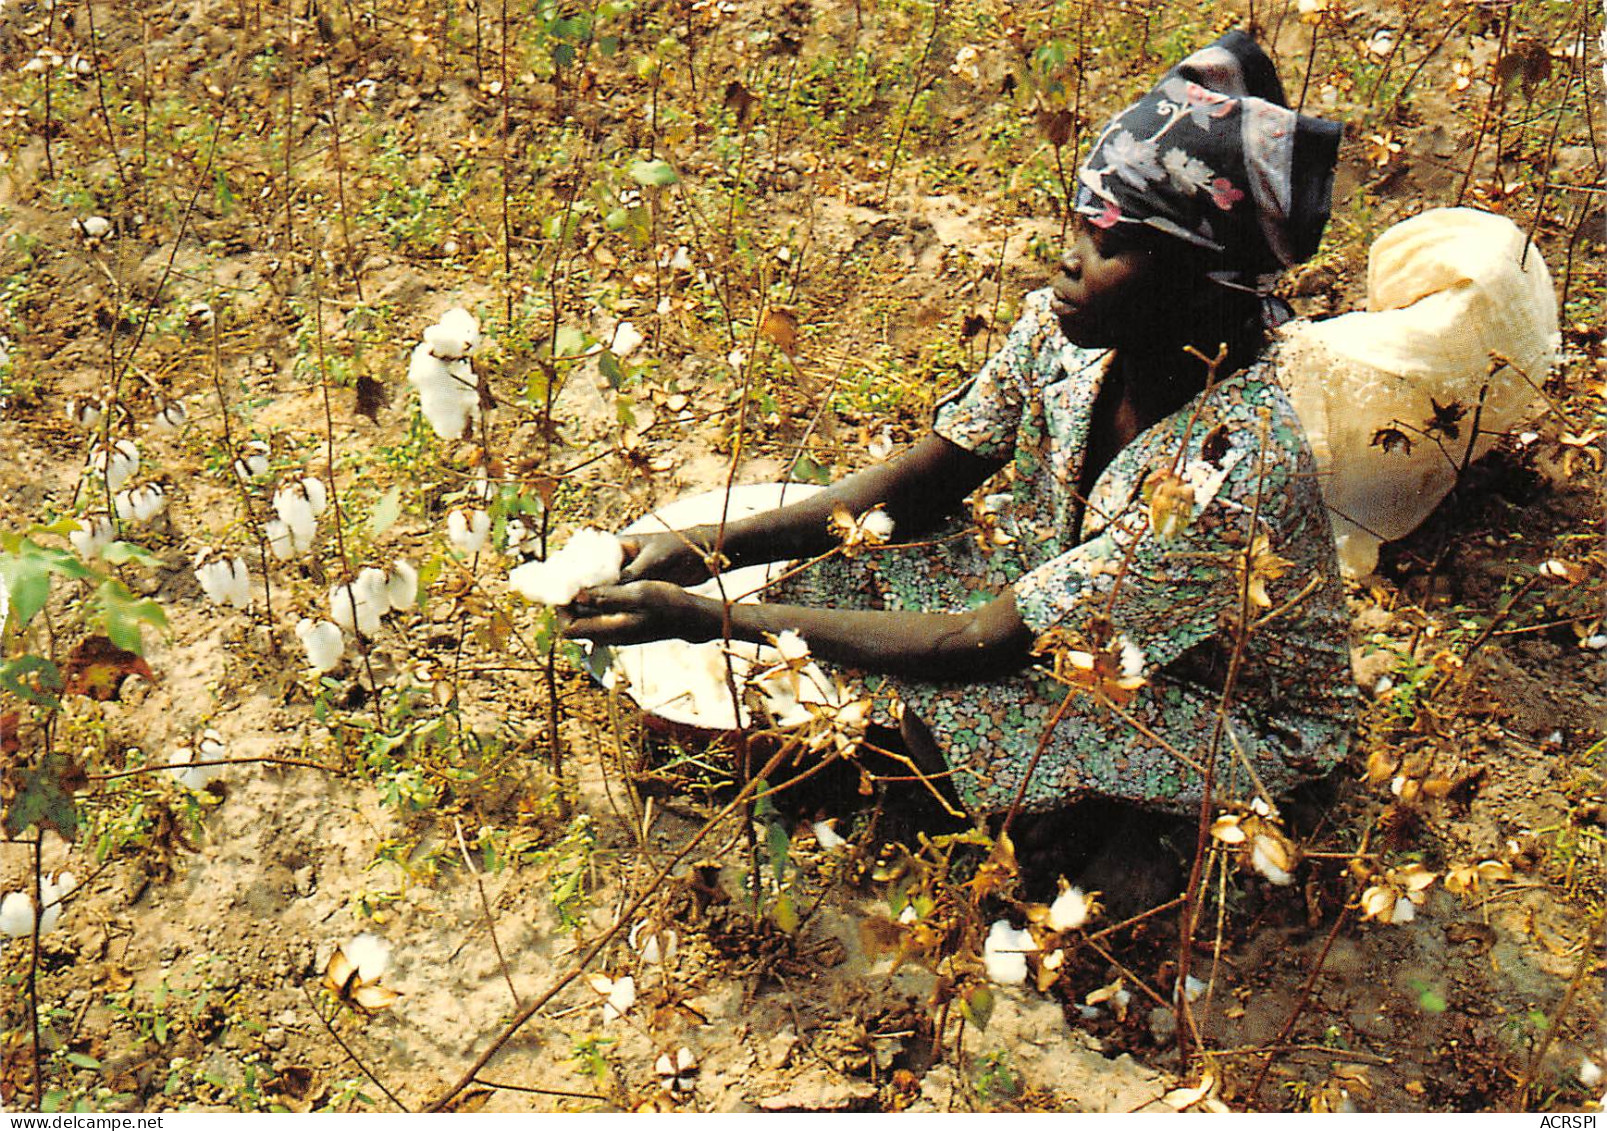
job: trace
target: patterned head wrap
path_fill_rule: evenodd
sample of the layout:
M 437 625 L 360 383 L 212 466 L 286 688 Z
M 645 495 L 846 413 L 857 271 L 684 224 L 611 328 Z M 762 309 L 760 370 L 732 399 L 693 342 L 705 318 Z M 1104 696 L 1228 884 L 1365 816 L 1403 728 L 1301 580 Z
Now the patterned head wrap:
M 1155 88 L 1106 124 L 1080 170 L 1075 208 L 1099 228 L 1137 222 L 1220 254 L 1221 269 L 1210 272 L 1212 278 L 1233 287 L 1263 292 L 1282 269 L 1313 255 L 1328 219 L 1341 125 L 1292 112 L 1270 59 L 1248 35 L 1235 30 L 1171 68 Z

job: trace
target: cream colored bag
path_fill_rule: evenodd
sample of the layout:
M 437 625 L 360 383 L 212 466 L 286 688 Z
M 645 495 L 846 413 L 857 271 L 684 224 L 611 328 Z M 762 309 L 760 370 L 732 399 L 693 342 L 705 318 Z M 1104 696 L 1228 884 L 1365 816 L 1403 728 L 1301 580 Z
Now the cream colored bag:
M 1556 300 L 1548 270 L 1522 229 L 1504 217 L 1469 209 L 1433 209 L 1393 226 L 1375 241 L 1369 253 L 1367 309 L 1320 322 L 1295 322 L 1283 330 L 1278 372 L 1314 448 L 1344 570 L 1354 576 L 1373 570 L 1380 543 L 1405 536 L 1422 522 L 1453 487 L 1458 466 L 1466 459 L 1476 413 L 1480 420 L 1471 455 L 1476 458 L 1539 405 L 1537 390 L 1557 358 L 1560 342 Z M 1449 428 L 1425 428 L 1435 414 L 1434 403 L 1462 414 Z

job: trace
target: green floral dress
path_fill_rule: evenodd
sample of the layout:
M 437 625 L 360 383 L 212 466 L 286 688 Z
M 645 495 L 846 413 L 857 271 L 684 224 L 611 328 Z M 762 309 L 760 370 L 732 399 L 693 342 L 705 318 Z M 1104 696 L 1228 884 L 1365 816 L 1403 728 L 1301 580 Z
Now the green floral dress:
M 1041 810 L 1091 793 L 1179 811 L 1198 808 L 1206 762 L 1213 764 L 1217 798 L 1278 797 L 1294 784 L 1326 773 L 1345 753 L 1355 716 L 1343 590 L 1310 450 L 1298 420 L 1273 375 L 1275 355 L 1223 381 L 1128 444 L 1100 474 L 1087 502 L 1079 536 L 1075 487 L 1108 354 L 1068 343 L 1042 290 L 1031 295 L 1001 351 L 939 407 L 935 431 L 964 449 L 1010 462 L 973 500 L 973 515 L 915 547 L 891 546 L 821 563 L 766 599 L 849 608 L 963 612 L 1013 589 L 1020 617 L 1038 634 L 1052 634 L 1063 657 L 1058 681 L 1044 664 L 996 681 L 933 681 L 852 674 L 876 695 L 883 722 L 897 715 L 892 695 L 926 722 L 944 753 L 962 801 L 984 813 L 1009 808 L 1035 756 L 1022 807 Z M 1225 713 L 1220 709 L 1238 623 L 1250 623 Z

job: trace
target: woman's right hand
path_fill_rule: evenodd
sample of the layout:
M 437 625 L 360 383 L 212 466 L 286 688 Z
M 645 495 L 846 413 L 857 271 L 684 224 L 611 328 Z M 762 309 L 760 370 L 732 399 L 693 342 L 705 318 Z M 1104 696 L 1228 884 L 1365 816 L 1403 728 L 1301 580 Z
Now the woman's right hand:
M 620 585 L 649 580 L 664 581 L 683 586 L 695 585 L 709 579 L 710 574 L 702 552 L 698 547 L 700 530 L 681 531 L 627 536 L 621 539 L 626 559 L 620 577 Z

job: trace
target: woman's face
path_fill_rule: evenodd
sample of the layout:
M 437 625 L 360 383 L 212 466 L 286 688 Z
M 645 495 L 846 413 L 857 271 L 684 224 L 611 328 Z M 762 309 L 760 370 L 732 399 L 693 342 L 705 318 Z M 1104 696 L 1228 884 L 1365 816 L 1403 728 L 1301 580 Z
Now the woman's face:
M 1104 229 L 1094 226 L 1086 216 L 1074 216 L 1073 238 L 1063 254 L 1052 285 L 1051 307 L 1068 339 L 1078 346 L 1100 348 L 1138 345 L 1165 333 L 1164 319 L 1174 273 L 1165 271 L 1156 243 L 1120 225 Z

